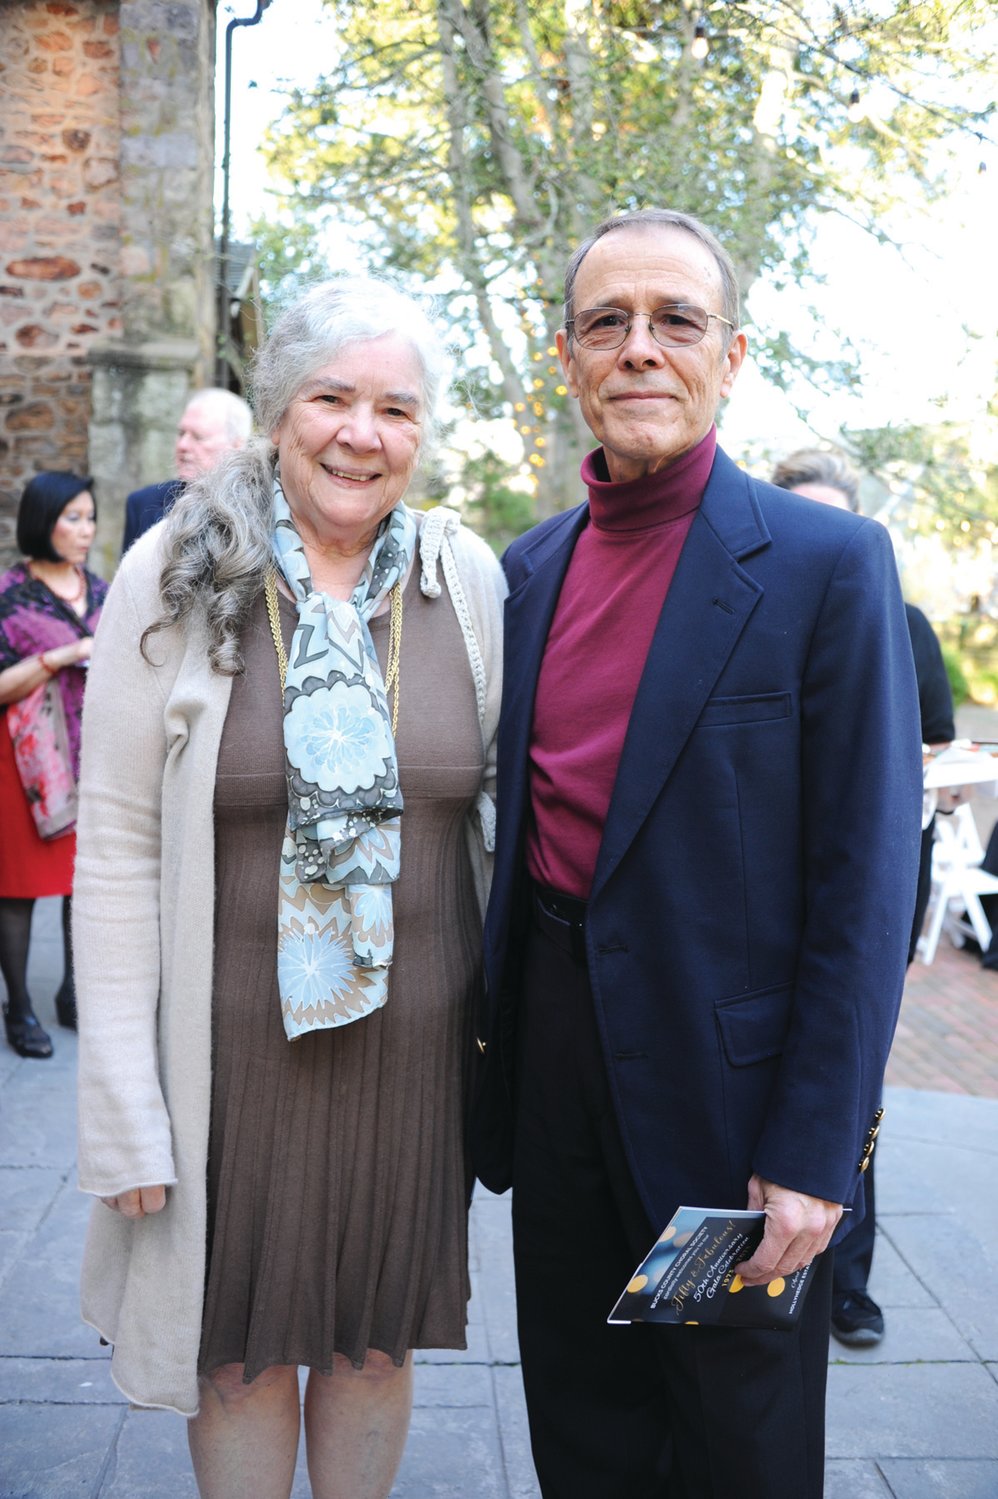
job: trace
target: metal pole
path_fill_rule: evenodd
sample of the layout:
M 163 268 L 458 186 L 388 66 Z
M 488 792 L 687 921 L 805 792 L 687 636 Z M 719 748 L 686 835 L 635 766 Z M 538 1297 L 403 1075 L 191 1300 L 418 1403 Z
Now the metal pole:
M 257 0 L 255 15 L 250 18 L 234 18 L 226 25 L 223 130 L 223 155 L 222 159 L 223 197 L 217 290 L 216 329 L 216 385 L 228 389 L 229 377 L 229 366 L 226 352 L 229 340 L 229 295 L 228 284 L 230 228 L 230 159 L 231 113 L 232 37 L 236 27 L 248 27 L 258 24 L 272 0 Z

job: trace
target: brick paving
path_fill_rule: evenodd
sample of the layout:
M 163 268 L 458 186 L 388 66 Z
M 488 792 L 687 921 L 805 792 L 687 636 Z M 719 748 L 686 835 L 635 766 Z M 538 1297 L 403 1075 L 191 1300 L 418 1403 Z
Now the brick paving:
M 982 968 L 976 945 L 957 950 L 943 933 L 933 963 L 927 966 L 917 961 L 909 968 L 899 1022 L 886 1076 L 889 1085 L 998 1099 L 998 971 Z
M 897 1031 L 886 1075 L 887 1085 L 998 1099 L 998 972 L 981 968 L 979 950 L 973 942 L 961 950 L 954 947 L 945 932 L 941 936 L 933 964 L 927 966 L 916 960 L 909 969 Z M 998 743 L 998 711 L 977 705 L 963 705 L 956 713 L 958 735 L 982 743 Z M 984 844 L 998 816 L 998 800 L 978 793 L 970 799 Z

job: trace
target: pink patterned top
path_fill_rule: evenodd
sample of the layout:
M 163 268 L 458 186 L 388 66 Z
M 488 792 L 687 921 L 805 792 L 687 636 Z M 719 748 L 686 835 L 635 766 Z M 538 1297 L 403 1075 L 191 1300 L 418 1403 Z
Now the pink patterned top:
M 85 569 L 87 591 L 85 612 L 81 616 L 29 572 L 27 564 L 22 561 L 0 577 L 0 670 L 5 670 L 27 657 L 62 646 L 94 633 L 109 586 L 96 575 Z M 71 666 L 60 670 L 55 678 L 63 698 L 73 764 L 77 774 L 79 766 L 80 730 L 86 671 L 85 666 Z

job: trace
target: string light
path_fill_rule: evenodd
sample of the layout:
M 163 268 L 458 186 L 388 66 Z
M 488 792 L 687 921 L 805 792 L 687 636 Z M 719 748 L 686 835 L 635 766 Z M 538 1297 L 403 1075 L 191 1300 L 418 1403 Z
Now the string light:
M 691 47 L 691 56 L 700 62 L 708 56 L 709 47 L 706 26 L 701 15 L 696 24 L 693 41 Z

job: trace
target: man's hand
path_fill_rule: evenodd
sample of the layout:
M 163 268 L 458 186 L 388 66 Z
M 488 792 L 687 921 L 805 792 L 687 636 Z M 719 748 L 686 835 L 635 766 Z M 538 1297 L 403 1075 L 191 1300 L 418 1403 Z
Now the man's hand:
M 766 1219 L 764 1237 L 752 1257 L 735 1268 L 745 1286 L 766 1284 L 778 1277 L 787 1277 L 811 1261 L 826 1248 L 843 1211 L 842 1205 L 805 1195 L 753 1176 L 749 1182 L 748 1209 L 765 1211 Z
M 166 1188 L 162 1184 L 148 1187 L 135 1188 L 111 1197 L 102 1197 L 101 1201 L 108 1207 L 121 1213 L 125 1218 L 136 1219 L 161 1211 L 165 1205 L 166 1197 Z

